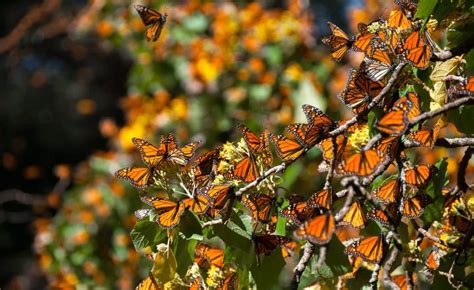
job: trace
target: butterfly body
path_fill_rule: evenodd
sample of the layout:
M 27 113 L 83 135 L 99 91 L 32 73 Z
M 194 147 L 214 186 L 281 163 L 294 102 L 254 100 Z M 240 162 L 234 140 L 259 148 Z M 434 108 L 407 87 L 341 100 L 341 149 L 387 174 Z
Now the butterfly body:
M 136 4 L 135 7 L 136 10 L 140 16 L 145 26 L 147 26 L 145 36 L 148 41 L 157 41 L 160 36 L 167 19 L 167 14 L 162 14 L 155 10 L 138 4 Z

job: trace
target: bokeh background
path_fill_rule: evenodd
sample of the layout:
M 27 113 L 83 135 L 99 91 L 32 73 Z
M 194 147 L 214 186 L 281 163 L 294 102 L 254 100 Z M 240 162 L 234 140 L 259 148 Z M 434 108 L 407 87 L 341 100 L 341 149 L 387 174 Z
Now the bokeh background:
M 153 44 L 144 40 L 144 27 L 131 2 L 123 0 L 55 0 L 33 1 L 20 0 L 0 2 L 0 137 L 0 289 L 73 288 L 79 285 L 91 285 L 130 290 L 150 268 L 131 244 L 129 233 L 135 222 L 134 210 L 141 207 L 136 190 L 115 178 L 112 172 L 137 160 L 131 141 L 132 136 L 157 141 L 160 134 L 174 131 L 181 143 L 194 139 L 203 140 L 203 148 L 211 148 L 228 140 L 237 140 L 234 125 L 240 121 L 258 132 L 264 127 L 280 133 L 284 125 L 302 119 L 301 104 L 309 103 L 326 111 L 337 120 L 351 115 L 335 96 L 344 88 L 348 69 L 361 61 L 361 55 L 352 54 L 341 63 L 335 63 L 319 39 L 329 32 L 325 22 L 330 20 L 349 32 L 355 32 L 358 22 L 367 22 L 387 14 L 392 7 L 390 1 L 363 0 L 279 1 L 143 1 L 139 3 L 167 12 L 168 20 L 160 39 Z M 321 181 L 314 162 L 298 162 L 286 172 L 283 185 L 293 191 L 311 192 Z M 457 168 L 455 159 L 447 165 L 451 175 Z M 318 152 L 311 152 L 309 159 L 317 157 Z

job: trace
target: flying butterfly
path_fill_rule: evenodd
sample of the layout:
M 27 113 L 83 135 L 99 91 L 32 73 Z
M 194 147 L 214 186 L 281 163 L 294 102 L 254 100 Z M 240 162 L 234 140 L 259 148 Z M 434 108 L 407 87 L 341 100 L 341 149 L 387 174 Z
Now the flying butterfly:
M 322 245 L 329 243 L 335 230 L 335 220 L 333 216 L 329 210 L 326 213 L 315 217 L 310 220 L 306 222 L 293 232 L 296 239 L 305 239 L 314 244 Z
M 365 227 L 366 219 L 365 215 L 363 211 L 362 206 L 359 201 L 355 201 L 351 206 L 348 211 L 345 215 L 343 219 L 340 223 L 342 225 L 349 225 L 355 228 L 363 228 Z
M 328 25 L 333 35 L 326 36 L 321 39 L 323 43 L 330 46 L 331 50 L 331 57 L 337 61 L 340 61 L 353 45 L 353 40 L 349 38 L 349 36 L 340 28 L 334 24 L 328 21 Z
M 413 219 L 418 217 L 421 216 L 424 210 L 424 207 L 432 202 L 432 198 L 428 195 L 424 194 L 419 194 L 415 196 L 410 198 L 403 198 L 400 207 L 400 211 L 403 216 L 410 219 Z
M 342 100 L 342 102 L 351 108 L 353 112 L 358 114 L 366 110 L 371 100 L 376 96 L 377 96 L 384 86 L 384 84 L 380 81 L 373 81 L 369 78 L 366 75 L 363 71 L 352 69 L 349 74 L 349 77 L 345 88 L 338 97 Z
M 176 140 L 173 134 L 169 133 L 166 137 L 162 136 L 160 143 L 158 147 L 142 139 L 138 138 L 133 138 L 132 141 L 135 145 L 139 151 L 141 155 L 143 160 L 147 165 L 155 167 L 166 161 L 183 166 L 187 164 L 194 154 L 195 151 L 201 142 L 197 141 L 188 144 L 181 148 L 178 148 Z
M 157 211 L 158 215 L 155 220 L 158 224 L 164 228 L 168 229 L 173 228 L 179 224 L 180 219 L 183 214 L 185 210 L 185 204 L 181 201 L 176 202 L 166 199 L 148 196 L 140 196 L 141 200 L 145 203 L 153 207 Z
M 345 249 L 345 253 L 350 256 L 355 256 L 361 258 L 367 262 L 374 263 L 379 263 L 383 257 L 386 246 L 383 236 L 370 236 L 363 239 L 356 241 L 350 245 Z
M 373 173 L 378 166 L 384 159 L 377 150 L 370 149 L 368 150 L 363 150 L 350 156 L 346 159 L 343 159 L 337 168 L 338 174 L 343 175 L 357 175 L 363 177 L 367 176 Z
M 201 155 L 193 162 L 191 170 L 193 174 L 196 183 L 198 187 L 204 187 L 208 185 L 212 182 L 215 177 L 217 168 L 217 163 L 219 159 L 220 147 L 209 151 Z
M 251 151 L 255 156 L 261 155 L 264 159 L 266 165 L 271 165 L 272 161 L 272 156 L 271 152 L 269 148 L 269 131 L 265 129 L 259 137 L 243 124 L 239 124 L 237 127 L 242 133 L 247 145 Z
M 135 3 L 135 8 L 142 20 L 145 26 L 147 26 L 145 36 L 148 41 L 157 41 L 160 36 L 163 28 L 166 22 L 167 14 L 162 14 L 155 10 Z

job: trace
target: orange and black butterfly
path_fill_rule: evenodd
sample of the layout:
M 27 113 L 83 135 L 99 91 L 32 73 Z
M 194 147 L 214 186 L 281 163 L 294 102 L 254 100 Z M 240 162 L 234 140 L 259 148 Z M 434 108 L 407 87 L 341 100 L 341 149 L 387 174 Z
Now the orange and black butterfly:
M 330 164 L 333 158 L 335 157 L 335 162 L 337 163 L 339 161 L 343 154 L 347 139 L 343 134 L 342 134 L 335 136 L 335 140 L 334 144 L 332 138 L 327 138 L 323 140 L 317 145 L 320 150 L 321 150 L 323 159 L 326 162 Z
M 309 124 L 294 124 L 287 126 L 287 131 L 291 133 L 296 137 L 297 141 L 305 147 L 310 148 L 321 141 L 325 136 L 334 126 L 334 122 L 325 114 L 320 110 L 310 105 L 303 105 L 303 112 L 305 113 L 308 123 Z
M 230 172 L 224 176 L 228 179 L 237 179 L 247 183 L 249 183 L 255 180 L 260 176 L 256 162 L 255 157 L 251 154 L 249 155 L 245 155 L 244 158 L 237 162 L 231 172 Z
M 206 213 L 210 206 L 212 201 L 210 197 L 206 194 L 198 191 L 199 192 L 195 194 L 193 198 L 189 197 L 182 199 L 182 201 L 184 204 L 186 209 L 190 210 L 196 214 L 200 215 Z
M 145 203 L 153 207 L 157 211 L 158 215 L 155 221 L 161 226 L 168 229 L 173 228 L 179 224 L 180 219 L 183 214 L 185 210 L 185 204 L 181 201 L 176 202 L 166 199 L 159 198 L 155 197 L 145 196 L 140 196 L 141 200 Z
M 308 205 L 307 200 L 306 202 L 302 196 L 295 196 L 290 196 L 289 206 L 285 208 L 280 211 L 281 215 L 291 220 L 294 224 L 299 225 L 301 224 L 313 216 L 316 210 Z
M 367 213 L 367 218 L 375 221 L 383 225 L 383 226 L 390 227 L 393 225 L 393 222 L 391 217 L 383 211 L 379 209 L 374 209 L 376 208 L 372 209 Z
M 141 155 L 143 160 L 147 165 L 155 167 L 166 161 L 176 164 L 181 165 L 186 165 L 193 155 L 196 149 L 201 143 L 198 141 L 190 143 L 179 149 L 176 140 L 173 134 L 169 133 L 166 137 L 162 137 L 160 143 L 158 147 L 142 139 L 137 138 L 133 138 L 132 141 L 135 145 L 139 151 Z
M 260 265 L 260 255 L 264 254 L 266 256 L 270 255 L 273 251 L 275 249 L 279 246 L 292 242 L 289 238 L 283 236 L 267 234 L 262 235 L 252 235 L 252 240 L 254 244 L 257 261 L 257 265 Z
M 155 41 L 159 38 L 163 28 L 166 22 L 167 14 L 162 14 L 155 10 L 141 5 L 135 4 L 135 8 L 142 20 L 145 26 L 147 26 L 146 32 L 145 34 L 147 41 Z
M 271 165 L 272 161 L 272 156 L 271 152 L 269 148 L 269 131 L 265 129 L 259 137 L 249 129 L 245 126 L 242 123 L 237 126 L 242 133 L 246 142 L 248 147 L 255 156 L 262 155 L 262 156 L 266 165 Z
M 411 102 L 406 99 L 406 101 L 397 103 L 375 124 L 375 128 L 379 131 L 385 134 L 392 136 L 399 136 L 404 133 L 408 125 L 409 120 L 408 119 L 408 113 L 411 109 L 413 105 Z
M 399 29 L 400 31 L 411 30 L 412 28 L 412 24 L 411 22 L 402 10 L 396 9 L 395 9 L 390 12 L 389 18 L 387 22 L 387 27 L 395 29 Z
M 251 215 L 254 220 L 263 223 L 267 223 L 271 222 L 272 216 L 276 215 L 275 209 L 276 211 L 277 204 L 276 197 L 264 194 L 256 194 L 255 196 L 247 195 L 243 195 L 241 200 L 244 205 L 251 211 Z
M 317 208 L 321 208 L 329 210 L 332 206 L 332 190 L 330 189 L 325 189 L 315 193 L 308 199 L 307 203 L 308 207 Z
M 335 220 L 333 216 L 329 210 L 326 213 L 315 217 L 305 223 L 295 230 L 294 234 L 295 238 L 300 239 L 305 239 L 314 244 L 318 244 L 320 245 L 329 243 L 335 230 Z
M 374 190 L 373 190 L 371 194 L 373 199 L 379 202 L 386 204 L 392 203 L 398 200 L 400 195 L 400 187 L 401 185 L 399 179 L 394 179 L 384 184 L 378 188 Z
M 400 143 L 400 138 L 396 136 L 386 136 L 388 137 L 383 137 L 378 143 L 377 141 L 376 150 L 385 156 L 393 156 L 395 153 Z
M 432 55 L 432 48 L 427 37 L 424 33 L 419 30 L 414 31 L 407 36 L 403 44 L 404 54 L 407 61 L 417 68 L 424 70 L 429 66 L 430 59 Z
M 143 189 L 147 187 L 152 184 L 152 178 L 155 171 L 155 167 L 137 167 L 133 166 L 133 167 L 124 168 L 117 171 L 115 174 L 117 177 L 128 181 L 135 187 L 139 189 Z
M 401 97 L 395 102 L 393 106 L 399 106 L 410 101 L 411 105 L 410 109 L 407 113 L 407 115 L 408 121 L 412 121 L 415 118 L 421 114 L 420 104 L 418 95 L 414 92 L 408 92 L 407 94 Z
M 295 160 L 304 154 L 309 149 L 298 142 L 294 140 L 288 138 L 281 135 L 277 135 L 271 134 L 271 141 L 275 144 L 277 154 L 283 161 L 287 162 L 291 162 Z
M 411 12 L 412 12 L 416 11 L 417 7 L 417 2 L 413 0 L 394 0 L 395 4 L 399 6 L 402 9 L 407 10 Z
M 210 209 L 209 209 L 207 214 L 211 216 L 211 217 L 215 217 L 217 213 L 219 213 L 225 208 L 228 203 L 234 203 L 231 201 L 235 200 L 235 196 L 234 187 L 230 185 L 224 184 L 219 185 L 211 185 L 204 189 L 204 191 L 213 201 Z
M 331 50 L 331 57 L 337 61 L 340 61 L 343 57 L 349 50 L 352 46 L 354 41 L 340 28 L 334 24 L 328 21 L 328 25 L 333 35 L 326 36 L 321 39 L 323 43 L 330 46 Z
M 199 243 L 195 249 L 195 258 L 194 262 L 198 264 L 200 268 L 212 266 L 216 266 L 220 268 L 224 265 L 224 251 L 220 249 L 211 247 L 203 243 Z
M 367 150 L 363 150 L 350 156 L 346 159 L 343 159 L 337 169 L 338 174 L 343 175 L 357 175 L 363 177 L 370 175 L 374 172 L 384 159 L 376 150 L 371 149 Z
M 415 132 L 412 132 L 407 135 L 407 139 L 416 144 L 417 146 L 424 147 L 432 149 L 434 146 L 439 134 L 440 128 L 440 126 L 436 125 L 433 129 L 429 130 L 425 129 L 421 129 Z
M 441 257 L 440 250 L 438 247 L 434 246 L 430 251 L 426 259 L 425 264 L 430 270 L 436 270 L 438 269 L 440 265 L 440 261 Z
M 153 276 L 152 273 L 149 273 L 148 277 L 143 280 L 135 289 L 136 290 L 157 290 L 161 289 L 160 285 L 157 282 Z
M 412 219 L 416 218 L 422 215 L 423 212 L 425 207 L 432 202 L 432 198 L 428 195 L 424 194 L 419 194 L 415 196 L 410 198 L 403 198 L 400 207 L 400 211 L 403 216 L 407 218 Z
M 227 274 L 223 280 L 221 281 L 216 289 L 217 290 L 236 290 L 240 289 L 239 283 L 239 279 L 237 274 L 235 271 L 231 271 L 231 272 Z
M 345 249 L 345 253 L 350 256 L 355 256 L 361 258 L 367 262 L 374 263 L 379 263 L 384 256 L 384 252 L 386 248 L 386 244 L 383 236 L 382 235 L 378 236 L 370 236 L 359 240 L 355 242 L 350 245 Z
M 365 215 L 363 211 L 362 206 L 359 201 L 355 201 L 351 206 L 341 222 L 339 223 L 342 225 L 349 225 L 355 228 L 361 228 L 365 227 L 366 219 Z
M 420 165 L 410 168 L 404 170 L 404 179 L 407 184 L 411 186 L 419 188 L 424 186 L 427 182 L 429 179 L 431 174 L 434 169 L 432 166 L 428 165 Z
M 217 168 L 217 163 L 219 159 L 220 147 L 209 151 L 201 155 L 193 162 L 191 171 L 192 170 L 196 184 L 200 187 L 204 187 L 210 184 L 214 180 Z
M 407 280 L 407 275 L 405 274 L 400 274 L 402 275 L 398 275 L 392 276 L 392 279 L 395 283 L 400 289 L 401 290 L 406 290 L 408 289 Z
M 352 69 L 350 72 L 348 80 L 346 87 L 342 93 L 338 96 L 345 104 L 351 108 L 354 113 L 360 113 L 366 110 L 368 105 L 373 98 L 378 95 L 384 86 L 384 84 L 380 81 L 373 81 L 369 78 L 366 75 L 363 71 Z

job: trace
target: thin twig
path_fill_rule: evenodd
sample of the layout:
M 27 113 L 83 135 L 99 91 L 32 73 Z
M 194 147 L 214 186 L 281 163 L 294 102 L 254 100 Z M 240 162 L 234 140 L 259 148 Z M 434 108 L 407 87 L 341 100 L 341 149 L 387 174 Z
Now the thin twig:
M 283 172 L 286 168 L 287 164 L 285 163 L 280 163 L 282 164 L 273 167 L 264 172 L 264 173 L 252 182 L 241 188 L 236 192 L 235 191 L 235 196 L 239 196 L 241 195 L 250 189 L 257 186 L 259 184 L 264 180 L 270 176 L 277 173 Z
M 447 103 L 440 108 L 437 109 L 432 111 L 426 112 L 412 119 L 407 127 L 412 127 L 417 124 L 441 114 L 453 109 L 457 108 L 461 106 L 470 102 L 474 102 L 474 96 L 467 96 L 454 100 L 453 102 Z M 407 131 L 406 129 L 404 133 Z
M 223 224 L 223 219 L 216 219 L 218 220 L 214 220 L 208 221 L 203 223 L 202 226 L 203 228 L 209 226 L 221 224 Z
M 382 270 L 383 270 L 382 274 L 382 278 L 385 287 L 389 287 L 391 289 L 399 289 L 398 285 L 395 284 L 390 275 L 390 271 L 398 256 L 399 252 L 399 250 L 395 247 L 392 248 L 389 258 L 386 261 Z
M 300 281 L 301 276 L 314 253 L 315 249 L 315 246 L 309 242 L 305 242 L 307 243 L 304 246 L 304 251 L 303 255 L 300 259 L 296 267 L 295 266 L 293 277 L 290 285 L 290 289 L 297 289 Z
M 474 138 L 464 137 L 460 138 L 440 138 L 436 140 L 435 145 L 436 146 L 450 148 L 454 148 L 468 146 L 474 146 Z M 419 147 L 419 144 L 410 140 L 406 139 L 403 143 L 404 148 L 408 148 Z
M 469 161 L 471 157 L 474 152 L 474 147 L 468 147 L 465 152 L 463 157 L 460 163 L 459 164 L 457 176 L 457 186 L 461 191 L 465 192 L 467 191 L 469 187 L 466 181 L 466 170 L 469 163 Z
M 341 220 L 342 220 L 349 210 L 352 204 L 353 197 L 355 196 L 355 191 L 353 182 L 348 185 L 349 186 L 348 191 L 348 195 L 347 193 L 346 198 L 343 206 L 335 216 L 335 221 L 338 222 Z

